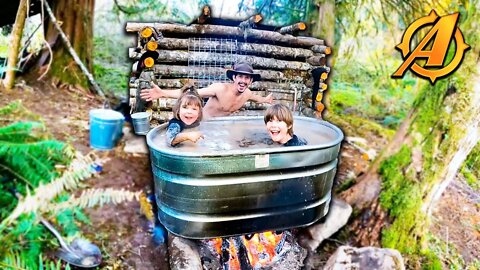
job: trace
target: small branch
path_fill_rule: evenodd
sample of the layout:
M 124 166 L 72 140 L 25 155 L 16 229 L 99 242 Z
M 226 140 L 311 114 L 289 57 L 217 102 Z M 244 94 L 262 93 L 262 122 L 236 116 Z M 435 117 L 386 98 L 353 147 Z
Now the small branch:
M 14 171 L 10 169 L 11 168 L 5 166 L 1 164 L 0 163 L 0 167 L 9 172 L 16 177 L 21 180 L 27 185 L 33 189 L 35 188 L 27 179 L 18 174 Z
M 68 50 L 80 68 L 87 77 L 89 81 L 93 87 L 95 92 L 101 96 L 102 98 L 106 99 L 106 97 L 104 93 L 94 79 L 92 74 L 90 73 L 76 53 L 72 47 L 72 46 L 65 34 L 61 28 L 58 24 L 56 19 L 47 1 L 43 0 L 44 3 L 47 11 L 53 23 L 58 31 Z
M 39 81 L 46 75 L 50 68 L 53 58 L 53 52 L 49 43 L 44 39 L 45 44 L 48 50 L 50 55 L 49 60 L 49 61 L 45 70 L 37 79 L 37 81 Z

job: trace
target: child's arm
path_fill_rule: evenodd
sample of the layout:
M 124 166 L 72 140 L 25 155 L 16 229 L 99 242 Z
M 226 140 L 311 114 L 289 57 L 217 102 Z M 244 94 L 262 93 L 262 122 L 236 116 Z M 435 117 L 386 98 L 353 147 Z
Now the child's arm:
M 167 128 L 166 136 L 167 142 L 169 145 L 174 146 L 180 143 L 188 140 L 193 142 L 195 143 L 201 138 L 203 138 L 203 135 L 199 132 L 191 131 L 193 132 L 182 132 L 181 133 L 182 129 L 178 123 L 170 123 Z
M 185 141 L 191 141 L 195 143 L 201 138 L 203 138 L 203 135 L 199 132 L 195 131 L 191 131 L 193 132 L 184 132 L 180 133 L 171 141 L 171 145 L 173 146 Z

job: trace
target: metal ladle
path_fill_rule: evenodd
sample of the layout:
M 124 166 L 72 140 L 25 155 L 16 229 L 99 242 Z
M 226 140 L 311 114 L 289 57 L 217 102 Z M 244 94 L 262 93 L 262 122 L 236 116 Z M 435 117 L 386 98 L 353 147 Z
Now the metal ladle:
M 56 254 L 58 257 L 71 265 L 84 268 L 92 268 L 98 266 L 102 261 L 102 257 L 100 249 L 95 245 L 86 240 L 75 238 L 69 246 L 60 234 L 48 221 L 41 217 L 40 221 L 58 240 L 61 247 Z

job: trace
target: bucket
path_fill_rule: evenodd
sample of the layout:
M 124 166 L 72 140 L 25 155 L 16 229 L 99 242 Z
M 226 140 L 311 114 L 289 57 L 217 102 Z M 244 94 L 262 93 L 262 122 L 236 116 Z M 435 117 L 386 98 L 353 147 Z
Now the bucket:
M 150 129 L 149 114 L 150 113 L 144 112 L 136 112 L 138 113 L 131 114 L 132 121 L 135 133 L 138 135 L 146 135 Z
M 120 113 L 116 111 L 108 109 L 95 109 L 90 111 L 89 115 L 90 117 L 90 147 L 101 150 L 109 150 L 113 148 L 121 137 L 124 120 L 124 116 Z

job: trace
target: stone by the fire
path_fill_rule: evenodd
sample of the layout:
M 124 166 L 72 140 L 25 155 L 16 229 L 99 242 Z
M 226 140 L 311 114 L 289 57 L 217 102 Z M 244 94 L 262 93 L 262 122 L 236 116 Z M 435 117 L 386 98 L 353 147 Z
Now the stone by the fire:
M 203 270 L 202 265 L 199 253 L 195 242 L 187 239 L 169 234 L 168 236 L 168 240 L 169 245 L 168 245 L 170 256 L 170 270 Z
M 323 269 L 326 270 L 337 270 L 358 269 L 381 270 L 404 270 L 405 266 L 401 255 L 399 251 L 392 249 L 369 247 L 356 248 L 349 246 L 340 246 L 337 250 L 329 259 Z
M 326 218 L 323 222 L 318 222 L 304 229 L 303 233 L 299 235 L 299 241 L 302 246 L 312 251 L 316 250 L 321 243 L 326 239 L 335 233 L 346 224 L 352 212 L 352 207 L 345 202 L 336 198 L 333 198 L 330 207 L 329 212 Z

